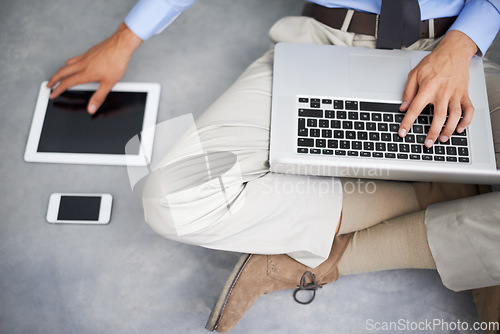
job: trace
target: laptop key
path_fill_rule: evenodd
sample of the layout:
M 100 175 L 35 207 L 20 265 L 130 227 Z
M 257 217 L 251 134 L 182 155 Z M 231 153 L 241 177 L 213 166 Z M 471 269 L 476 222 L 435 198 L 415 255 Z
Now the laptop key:
M 313 137 L 320 137 L 320 130 L 315 128 L 311 128 L 313 129 L 310 129 L 310 136 Z
M 338 140 L 328 140 L 328 148 L 338 148 Z
M 447 155 L 457 155 L 457 151 L 456 147 L 451 146 L 447 146 L 449 147 L 446 147 L 446 151 Z
M 299 111 L 299 116 L 304 117 L 311 117 L 322 118 L 323 116 L 323 110 L 311 109 L 306 109 L 300 108 Z
M 357 156 L 360 154 L 356 151 L 348 151 L 348 155 L 351 156 Z
M 413 134 L 407 134 L 404 138 L 405 142 L 410 143 L 415 143 L 415 135 Z
M 443 156 L 436 155 L 435 157 L 434 155 L 434 160 L 436 161 L 440 161 L 440 162 L 445 160 L 445 157 Z
M 337 119 L 345 119 L 347 118 L 347 114 L 346 111 L 340 110 L 338 110 L 337 113 Z
M 422 160 L 431 161 L 432 161 L 433 157 L 430 155 L 422 155 Z
M 370 120 L 370 114 L 367 112 L 361 112 L 360 115 L 360 119 L 363 120 Z
M 352 144 L 352 149 L 357 150 L 361 150 L 362 148 L 362 142 L 360 141 L 353 141 Z
M 402 153 L 398 153 L 397 156 L 398 159 L 408 159 L 408 154 Z
M 307 147 L 314 147 L 314 139 L 306 138 L 298 138 L 298 146 Z
M 385 153 L 385 158 L 388 158 L 392 159 L 396 158 L 396 154 L 394 153 Z
M 354 131 L 346 131 L 346 139 L 356 139 L 356 132 Z
M 375 145 L 377 151 L 386 151 L 386 143 L 381 142 L 377 142 Z
M 466 147 L 458 147 L 458 154 L 461 156 L 467 156 L 469 155 L 468 148 Z
M 316 147 L 321 148 L 327 147 L 326 146 L 326 140 L 324 139 L 316 139 Z
M 357 139 L 360 140 L 367 140 L 368 138 L 368 133 L 364 131 L 361 131 L 357 132 Z
M 451 156 L 447 156 L 446 159 L 446 161 L 451 162 L 457 162 L 457 157 Z
M 340 143 L 340 148 L 343 149 L 350 149 L 350 141 L 345 140 L 341 140 Z
M 469 158 L 463 157 L 459 157 L 459 162 L 465 163 L 469 163 L 470 162 Z
M 465 137 L 452 137 L 452 139 L 451 140 L 453 145 L 463 146 L 467 146 L 468 145 L 467 138 Z
M 341 139 L 345 138 L 344 137 L 344 131 L 342 130 L 334 130 L 334 138 Z
M 420 160 L 420 155 L 416 154 L 410 154 L 410 159 L 413 160 Z
M 424 144 L 425 142 L 426 136 L 424 135 L 417 135 L 416 138 L 416 142 L 420 144 Z
M 322 99 L 322 103 L 325 104 L 332 104 L 332 100 L 330 99 Z
M 372 122 L 367 122 L 366 125 L 366 130 L 372 131 L 376 130 L 376 123 Z
M 308 153 L 308 148 L 299 147 L 297 150 L 297 153 Z
M 345 109 L 348 110 L 358 110 L 358 102 L 356 101 L 345 101 Z
M 309 102 L 309 99 L 307 98 L 299 97 L 299 102 L 301 103 L 305 103 Z
M 310 148 L 310 153 L 313 154 L 320 154 L 321 152 L 321 150 L 316 148 L 312 148 L 311 150 Z
M 433 147 L 427 148 L 429 147 L 423 146 L 422 149 L 424 154 L 433 154 Z
M 335 150 L 335 155 L 345 156 L 346 155 L 346 151 L 344 150 Z
M 388 143 L 387 146 L 387 150 L 391 152 L 397 152 L 398 150 L 398 145 L 395 143 Z
M 323 149 L 322 152 L 323 154 L 328 155 L 333 155 L 333 150 L 329 149 Z
M 363 130 L 365 129 L 364 122 L 354 122 L 354 129 L 359 130 Z
M 304 128 L 299 128 L 298 131 L 298 136 L 303 137 L 308 137 L 308 129 Z
M 333 110 L 325 110 L 325 118 L 335 118 L 335 111 Z
M 342 100 L 334 100 L 334 108 L 337 109 L 344 109 L 344 104 Z
M 383 157 L 383 153 L 381 152 L 374 152 L 373 151 L 372 156 L 376 158 L 381 158 Z
M 397 114 L 396 116 L 395 114 L 395 122 L 400 123 L 401 123 L 404 117 L 405 116 L 401 114 Z
M 396 134 L 399 130 L 399 124 L 395 123 L 391 123 L 389 126 L 389 131 L 391 132 L 395 132 Z
M 443 146 L 437 145 L 435 147 L 435 153 L 440 155 L 444 155 L 445 153 L 445 148 Z
M 322 128 L 328 128 L 330 124 L 330 122 L 329 121 L 325 119 L 321 119 L 320 121 L 319 119 L 319 127 Z
M 370 140 L 374 141 L 378 141 L 380 140 L 380 136 L 379 133 L 375 132 L 370 132 L 369 135 Z
M 337 120 L 331 120 L 331 122 L 330 127 L 334 129 L 340 129 L 341 127 L 341 121 Z
M 409 153 L 410 148 L 409 145 L 410 144 L 399 144 L 399 151 L 405 153 Z
M 371 152 L 361 151 L 360 154 L 361 157 L 371 157 Z
M 328 129 L 323 129 L 322 132 L 322 137 L 325 138 L 332 138 L 332 130 Z
M 379 113 L 372 113 L 371 117 L 372 121 L 380 122 L 382 119 L 382 115 Z
M 307 119 L 307 126 L 310 127 L 317 127 L 317 120 L 315 119 Z
M 358 120 L 358 113 L 356 112 L 348 112 L 348 119 L 353 120 Z
M 412 127 L 412 132 L 414 133 L 418 133 L 422 134 L 424 130 L 423 126 L 418 124 L 414 124 Z
M 386 122 L 391 122 L 395 121 L 392 119 L 394 119 L 392 114 L 386 113 L 384 113 L 383 116 L 383 120 Z
M 392 141 L 394 142 L 398 142 L 399 143 L 404 141 L 404 139 L 397 134 L 393 134 L 393 139 Z
M 411 152 L 414 153 L 421 153 L 422 151 L 422 147 L 419 145 L 414 145 L 416 144 L 412 145 L 411 146 Z
M 381 133 L 381 140 L 383 141 L 390 142 L 392 137 L 390 133 Z
M 378 123 L 378 131 L 388 131 L 388 124 L 386 123 Z
M 367 151 L 373 151 L 374 149 L 374 143 L 372 142 L 364 142 L 363 147 L 364 150 Z

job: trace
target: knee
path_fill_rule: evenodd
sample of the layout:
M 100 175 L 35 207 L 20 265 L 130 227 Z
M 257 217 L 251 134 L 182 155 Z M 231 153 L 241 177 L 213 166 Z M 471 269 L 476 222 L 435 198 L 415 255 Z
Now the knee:
M 205 241 L 210 232 L 210 228 L 223 220 L 242 191 L 244 186 L 236 158 L 233 153 L 219 152 L 196 157 L 189 157 L 183 161 L 165 165 L 152 172 L 147 179 L 142 196 L 145 219 L 154 231 L 167 238 L 190 244 L 200 244 L 201 240 Z

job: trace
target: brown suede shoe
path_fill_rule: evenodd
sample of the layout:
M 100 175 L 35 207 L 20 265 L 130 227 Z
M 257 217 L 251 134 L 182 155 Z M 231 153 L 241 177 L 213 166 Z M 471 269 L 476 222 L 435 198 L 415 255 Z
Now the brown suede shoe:
M 493 287 L 488 287 L 476 289 L 473 290 L 473 300 L 476 306 L 478 312 L 479 320 L 485 323 L 489 323 L 491 327 L 484 331 L 485 334 L 496 334 L 500 333 L 500 286 L 491 286 Z
M 227 332 L 236 326 L 245 313 L 260 295 L 278 290 L 298 288 L 304 290 L 314 290 L 330 282 L 336 281 L 339 275 L 337 265 L 354 233 L 336 236 L 332 248 L 329 258 L 319 266 L 313 269 L 299 263 L 286 255 L 259 255 L 247 254 L 242 256 L 230 275 L 207 322 L 206 329 L 223 333 Z M 312 299 L 302 304 L 309 303 Z

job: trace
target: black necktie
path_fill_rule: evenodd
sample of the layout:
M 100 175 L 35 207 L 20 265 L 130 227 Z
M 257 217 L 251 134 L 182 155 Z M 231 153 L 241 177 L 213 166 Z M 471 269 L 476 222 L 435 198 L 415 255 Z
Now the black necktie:
M 418 0 L 382 0 L 381 10 L 379 19 L 377 39 L 376 47 L 380 49 L 398 49 L 402 46 L 408 46 L 419 39 L 420 29 L 420 10 Z

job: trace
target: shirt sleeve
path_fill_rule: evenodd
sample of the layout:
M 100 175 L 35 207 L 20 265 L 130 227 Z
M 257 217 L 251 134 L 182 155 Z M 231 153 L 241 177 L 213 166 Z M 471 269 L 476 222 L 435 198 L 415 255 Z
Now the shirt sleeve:
M 161 32 L 180 15 L 180 13 L 191 6 L 196 0 L 139 0 L 129 13 L 125 19 L 125 24 L 139 37 L 143 40 L 148 40 L 153 35 Z
M 473 40 L 478 47 L 478 55 L 484 55 L 496 36 L 500 28 L 500 0 L 468 0 L 454 23 L 450 28 L 450 30 L 457 30 L 463 32 Z

